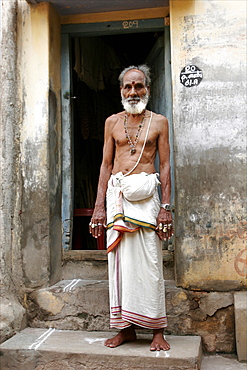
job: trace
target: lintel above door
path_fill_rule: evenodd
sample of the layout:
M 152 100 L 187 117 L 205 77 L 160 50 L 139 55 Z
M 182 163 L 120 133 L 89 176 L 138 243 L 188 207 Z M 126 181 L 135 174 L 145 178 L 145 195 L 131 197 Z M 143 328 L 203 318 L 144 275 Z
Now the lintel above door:
M 62 25 L 62 34 L 69 34 L 73 37 L 74 36 L 78 37 L 83 36 L 87 36 L 99 34 L 102 36 L 111 34 L 134 33 L 146 32 L 153 31 L 164 31 L 164 18 L 157 18 L 155 19 L 146 19 L 126 21 L 106 22 L 95 23 L 81 24 L 74 24 Z
M 128 10 L 134 10 L 139 9 L 150 8 L 169 7 L 169 0 L 113 0 L 115 1 L 109 0 L 26 0 L 29 4 L 36 5 L 42 2 L 47 2 L 51 4 L 57 11 L 61 16 L 73 15 L 94 13 L 109 12 Z

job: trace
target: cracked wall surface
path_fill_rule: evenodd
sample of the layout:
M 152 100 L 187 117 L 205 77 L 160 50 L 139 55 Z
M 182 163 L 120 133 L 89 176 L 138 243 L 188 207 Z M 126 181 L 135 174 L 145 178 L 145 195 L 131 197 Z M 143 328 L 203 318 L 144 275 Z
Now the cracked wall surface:
M 24 0 L 5 1 L 0 1 L 1 30 L 0 34 L 1 40 L 1 129 L 0 133 L 1 147 L 1 180 L 0 225 L 1 258 L 0 269 L 2 305 L 1 313 L 3 319 L 1 327 L 1 341 L 12 335 L 25 324 L 25 290 L 29 287 L 38 287 L 58 280 L 61 275 L 61 122 L 60 95 L 60 23 L 57 14 L 47 3 L 33 8 Z
M 184 1 L 170 0 L 173 89 L 173 111 L 175 158 L 176 210 L 176 246 L 175 251 L 177 283 L 185 288 L 226 291 L 233 289 L 244 289 L 247 285 L 246 246 L 247 230 L 246 207 L 246 113 L 244 100 L 246 89 L 246 42 L 246 2 L 241 1 L 193 0 Z M 201 83 L 190 87 L 184 86 L 180 81 L 180 74 L 185 66 L 195 66 L 202 71 L 203 77 Z
M 23 266 L 26 287 L 38 287 L 58 279 L 61 274 L 61 124 L 60 91 L 60 24 L 56 12 L 47 4 L 41 4 L 37 6 L 30 6 L 24 1 L 19 2 L 19 59 L 21 74 L 21 94 L 23 105 L 21 128 L 21 171 L 23 186 L 22 213 L 22 244 Z
M 0 1 L 0 33 L 1 51 L 0 56 L 1 66 L 0 77 L 1 85 L 0 108 L 1 113 L 0 118 L 0 226 L 0 285 L 1 341 L 11 336 L 16 330 L 20 330 L 25 324 L 25 311 L 21 304 L 25 293 L 24 288 L 21 253 L 20 249 L 21 241 L 21 215 L 22 183 L 20 175 L 19 159 L 20 151 L 20 132 L 19 123 L 21 115 L 21 102 L 17 96 L 19 72 L 17 66 L 17 1 Z

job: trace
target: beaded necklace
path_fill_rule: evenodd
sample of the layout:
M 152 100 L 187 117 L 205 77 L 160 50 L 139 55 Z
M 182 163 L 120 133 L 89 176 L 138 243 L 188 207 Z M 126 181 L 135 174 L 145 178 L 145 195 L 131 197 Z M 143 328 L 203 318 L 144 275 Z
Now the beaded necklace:
M 132 141 L 129 134 L 127 126 L 128 116 L 129 115 L 125 114 L 124 123 L 124 127 L 127 141 L 130 146 L 130 155 L 132 155 L 136 153 L 136 149 L 135 148 L 140 136 L 144 125 L 145 112 L 144 110 L 142 119 L 138 127 L 138 128 L 137 132 L 135 136 L 134 142 L 132 142 Z

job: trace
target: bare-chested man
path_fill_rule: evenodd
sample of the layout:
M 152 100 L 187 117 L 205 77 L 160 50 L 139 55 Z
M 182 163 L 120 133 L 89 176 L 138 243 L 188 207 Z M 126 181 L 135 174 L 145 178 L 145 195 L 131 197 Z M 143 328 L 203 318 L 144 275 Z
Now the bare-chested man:
M 102 163 L 100 173 L 97 196 L 93 215 L 89 225 L 92 236 L 96 238 L 102 234 L 103 227 L 107 227 L 107 237 L 110 299 L 110 316 L 111 326 L 121 330 L 118 334 L 104 343 L 108 347 L 115 347 L 121 345 L 124 341 L 136 340 L 135 326 L 153 329 L 153 339 L 149 350 L 169 350 L 170 346 L 164 338 L 163 331 L 166 326 L 165 302 L 162 263 L 162 240 L 167 240 L 173 236 L 172 219 L 169 207 L 170 203 L 170 164 L 169 153 L 168 120 L 163 116 L 146 110 L 150 89 L 150 76 L 148 67 L 144 65 L 138 67 L 132 66 L 125 69 L 119 76 L 122 101 L 124 111 L 109 117 L 105 124 L 105 137 Z M 154 162 L 157 150 L 159 155 L 159 180 L 154 166 Z M 160 203 L 157 188 L 160 183 L 162 198 Z M 107 198 L 107 214 L 105 208 L 105 198 Z

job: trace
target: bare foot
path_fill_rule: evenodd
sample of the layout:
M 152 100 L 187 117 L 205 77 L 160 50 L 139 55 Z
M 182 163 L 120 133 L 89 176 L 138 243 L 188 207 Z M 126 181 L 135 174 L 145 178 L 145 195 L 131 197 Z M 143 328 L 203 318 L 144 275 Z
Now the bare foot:
M 151 344 L 150 349 L 152 351 L 158 351 L 162 350 L 166 351 L 170 349 L 170 346 L 168 342 L 164 339 L 163 334 L 163 329 L 154 329 L 153 332 L 153 340 Z
M 132 341 L 136 340 L 136 334 L 133 326 L 130 326 L 129 328 L 123 329 L 114 337 L 107 340 L 106 339 L 105 346 L 112 348 L 114 348 L 121 345 L 122 344 L 127 341 Z

